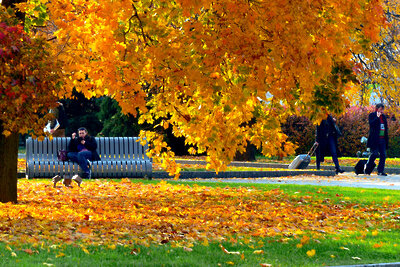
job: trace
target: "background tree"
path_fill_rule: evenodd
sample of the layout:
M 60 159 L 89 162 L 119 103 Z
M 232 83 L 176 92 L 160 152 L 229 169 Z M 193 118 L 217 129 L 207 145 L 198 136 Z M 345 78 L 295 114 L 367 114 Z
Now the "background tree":
M 68 119 L 68 126 L 66 130 L 66 136 L 70 136 L 73 132 L 77 132 L 78 127 L 83 127 L 87 128 L 90 135 L 96 136 L 101 130 L 103 126 L 99 119 L 97 114 L 100 110 L 100 104 L 101 100 L 93 97 L 89 99 L 85 97 L 82 93 L 79 93 L 73 90 L 71 98 L 63 101 Z
M 103 136 L 139 136 L 140 128 L 138 124 L 137 118 L 136 118 L 130 114 L 126 115 L 121 112 L 121 108 L 115 100 L 109 97 L 104 97 L 99 99 L 100 103 L 100 110 L 98 114 L 98 118 L 103 125 L 102 129 L 100 133 Z
M 400 88 L 398 84 L 400 75 L 400 5 L 398 1 L 390 0 L 384 1 L 384 12 L 387 22 L 387 26 L 380 29 L 380 36 L 379 41 L 371 46 L 369 55 L 361 54 L 354 54 L 355 70 L 362 84 L 361 89 L 355 102 L 363 106 L 368 106 L 372 98 L 376 102 L 385 102 L 391 107 L 395 107 L 399 105 L 400 101 L 398 92 Z
M 0 130 L 0 202 L 17 202 L 17 169 L 18 133 L 26 133 L 42 135 L 44 126 L 50 117 L 47 113 L 50 107 L 55 107 L 58 94 L 62 93 L 60 85 L 60 67 L 54 59 L 49 55 L 49 46 L 44 38 L 31 38 L 24 31 L 21 23 L 10 8 L 7 12 L 4 6 L 0 6 Z M 3 1 L 2 5 L 11 5 L 13 1 Z

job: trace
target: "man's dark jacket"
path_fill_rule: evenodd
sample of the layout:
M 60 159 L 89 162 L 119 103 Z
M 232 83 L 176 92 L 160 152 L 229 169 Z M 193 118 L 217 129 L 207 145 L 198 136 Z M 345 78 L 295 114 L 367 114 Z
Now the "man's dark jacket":
M 96 161 L 100 160 L 100 158 L 96 150 L 97 148 L 97 143 L 94 137 L 87 135 L 84 138 L 85 142 L 84 147 L 87 149 L 92 152 L 92 161 Z M 68 145 L 68 151 L 71 152 L 78 152 L 78 146 L 81 142 L 82 138 L 81 137 L 77 137 L 79 138 L 72 139 L 72 137 Z
M 379 117 L 377 117 L 377 112 L 374 112 L 369 114 L 369 122 L 370 128 L 369 135 L 367 143 L 367 147 L 371 148 L 371 150 L 377 149 L 379 144 L 380 122 L 381 124 Z M 385 129 L 384 134 L 384 138 L 386 142 L 386 150 L 388 147 L 388 127 L 386 115 L 382 114 L 382 117 Z

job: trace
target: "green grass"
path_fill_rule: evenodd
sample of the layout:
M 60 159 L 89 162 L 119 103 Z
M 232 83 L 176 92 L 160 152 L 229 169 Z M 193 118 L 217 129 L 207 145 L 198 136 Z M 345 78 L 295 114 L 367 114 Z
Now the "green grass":
M 330 186 L 301 185 L 291 184 L 264 184 L 256 183 L 252 184 L 248 183 L 222 182 L 208 182 L 205 180 L 191 181 L 169 180 L 168 183 L 175 184 L 186 184 L 192 186 L 196 184 L 201 186 L 218 187 L 240 187 L 238 186 L 253 188 L 260 190 L 270 190 L 279 189 L 291 196 L 311 196 L 314 198 L 323 200 L 329 198 L 333 201 L 343 201 L 354 202 L 362 204 L 389 203 L 396 203 L 400 201 L 400 191 L 396 190 L 361 188 Z M 132 180 L 135 181 L 145 183 L 157 183 L 161 180 Z
M 148 247 L 135 245 L 127 246 L 115 246 L 115 249 L 104 246 L 86 246 L 86 253 L 79 245 L 45 246 L 40 246 L 25 245 L 21 247 L 0 243 L 0 256 L 2 260 L 0 266 L 144 266 L 258 266 L 262 263 L 272 264 L 272 266 L 315 266 L 361 264 L 396 262 L 400 261 L 400 231 L 391 231 L 389 232 L 380 232 L 374 237 L 370 232 L 363 236 L 359 234 L 351 235 L 342 234 L 335 236 L 311 238 L 308 243 L 299 248 L 300 239 L 277 239 L 269 238 L 249 239 L 239 238 L 233 242 L 212 242 L 207 245 L 195 244 L 192 248 L 176 247 L 168 243 Z M 238 254 L 227 254 L 221 249 L 220 245 L 224 246 L 228 252 L 238 252 Z M 314 249 L 316 254 L 310 258 L 307 252 Z M 32 256 L 23 250 L 29 249 L 33 252 Z M 260 254 L 253 252 L 263 250 Z
M 269 171 L 274 170 L 274 171 L 278 170 L 282 170 L 286 171 L 289 169 L 285 168 L 265 168 L 247 167 L 242 167 L 232 166 L 228 166 L 226 171 Z M 194 166 L 190 166 L 186 165 L 182 168 L 182 171 L 216 171 L 213 169 L 208 170 L 204 167 Z M 299 171 L 303 171 L 305 170 L 301 170 Z M 297 170 L 292 170 L 295 171 Z
M 27 153 L 26 152 L 26 147 L 24 146 L 19 146 L 18 149 L 18 153 L 23 154 Z

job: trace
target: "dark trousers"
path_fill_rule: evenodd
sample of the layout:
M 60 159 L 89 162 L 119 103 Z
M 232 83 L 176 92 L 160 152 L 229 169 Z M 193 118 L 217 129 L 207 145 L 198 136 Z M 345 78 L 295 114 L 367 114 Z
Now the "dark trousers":
M 378 173 L 383 173 L 384 171 L 386 156 L 386 142 L 384 138 L 380 138 L 379 141 L 378 146 L 371 151 L 371 154 L 366 164 L 367 165 L 366 168 L 371 168 L 372 166 L 372 164 L 376 159 L 379 155 L 379 162 L 377 170 Z
M 339 162 L 338 159 L 337 150 L 335 140 L 336 139 L 332 136 L 328 136 L 327 144 L 333 160 L 336 170 L 339 170 L 340 168 Z M 317 155 L 316 164 L 317 169 L 320 169 L 320 159 L 319 155 Z
M 79 164 L 80 167 L 82 172 L 81 177 L 84 178 L 89 178 L 90 174 L 90 170 L 88 164 L 88 159 L 89 161 L 92 157 L 92 152 L 90 151 L 82 151 L 80 152 L 68 152 L 67 157 L 68 155 L 68 159 Z

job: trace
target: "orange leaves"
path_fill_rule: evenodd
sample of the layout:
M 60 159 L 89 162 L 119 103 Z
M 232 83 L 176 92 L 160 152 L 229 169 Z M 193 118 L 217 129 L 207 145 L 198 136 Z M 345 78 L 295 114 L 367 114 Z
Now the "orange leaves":
M 92 230 L 88 227 L 83 227 L 79 229 L 79 233 L 80 232 L 84 234 L 91 234 L 92 232 Z
M 49 241 L 55 244 L 81 241 L 88 245 L 93 244 L 104 244 L 113 249 L 112 245 L 134 243 L 141 245 L 170 243 L 172 245 L 191 248 L 194 242 L 206 246 L 211 242 L 220 242 L 224 240 L 235 243 L 241 240 L 245 243 L 246 237 L 288 237 L 299 238 L 299 245 L 309 245 L 310 236 L 315 235 L 337 233 L 338 229 L 345 229 L 351 232 L 366 228 L 385 228 L 396 227 L 397 221 L 391 219 L 389 214 L 385 220 L 372 216 L 379 211 L 387 214 L 400 208 L 400 204 L 389 204 L 382 207 L 373 205 L 369 207 L 347 204 L 332 205 L 310 197 L 306 199 L 299 197 L 286 195 L 281 190 L 261 191 L 245 188 L 213 188 L 202 186 L 173 185 L 163 182 L 152 184 L 136 183 L 126 179 L 119 182 L 94 180 L 83 184 L 81 188 L 53 188 L 51 181 L 19 179 L 19 204 L 15 205 L 8 203 L 0 204 L 0 241 L 38 243 Z M 226 254 L 241 255 L 241 252 L 227 250 L 221 243 L 220 249 Z M 252 253 L 263 255 L 262 243 Z M 91 252 L 82 247 L 86 254 Z M 321 220 L 321 213 L 326 217 Z M 367 225 L 362 221 L 369 221 Z

